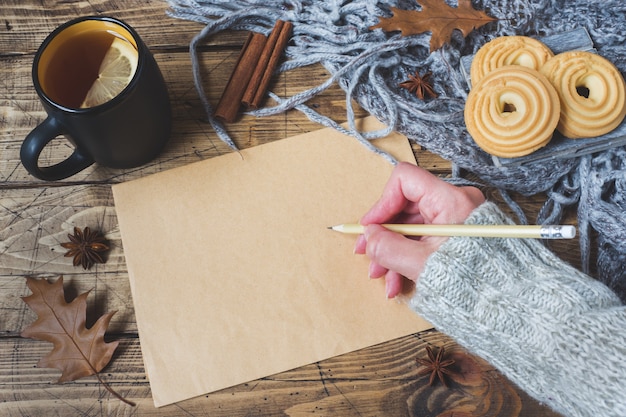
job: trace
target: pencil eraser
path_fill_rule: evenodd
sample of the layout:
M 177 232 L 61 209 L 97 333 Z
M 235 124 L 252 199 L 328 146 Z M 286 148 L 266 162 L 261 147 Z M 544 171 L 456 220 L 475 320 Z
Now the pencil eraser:
M 571 225 L 566 225 L 562 227 L 561 233 L 564 239 L 571 239 L 575 237 L 576 235 L 576 230 L 575 226 Z

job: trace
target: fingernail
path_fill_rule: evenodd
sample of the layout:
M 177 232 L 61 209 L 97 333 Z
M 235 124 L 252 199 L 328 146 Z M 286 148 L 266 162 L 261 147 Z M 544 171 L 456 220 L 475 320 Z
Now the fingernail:
M 359 248 L 363 247 L 365 244 L 366 243 L 364 238 L 363 235 L 359 235 L 356 240 L 353 250 L 353 254 L 358 254 L 362 253 L 358 251 L 360 250 Z
M 388 300 L 389 299 L 392 298 L 390 292 L 390 282 L 386 280 L 385 285 L 386 296 Z
M 357 245 L 355 245 L 355 248 L 357 248 L 361 249 L 364 254 L 365 254 L 368 243 L 367 237 L 366 237 L 364 233 L 363 235 L 359 235 L 357 239 Z

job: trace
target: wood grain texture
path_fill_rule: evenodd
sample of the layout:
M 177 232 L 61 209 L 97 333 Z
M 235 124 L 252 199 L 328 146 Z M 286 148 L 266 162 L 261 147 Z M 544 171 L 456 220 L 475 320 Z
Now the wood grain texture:
M 77 1 L 53 0 L 6 0 L 0 3 L 0 196 L 0 416 L 307 416 L 551 416 L 555 415 L 521 392 L 485 363 L 467 353 L 447 337 L 436 331 L 424 332 L 155 410 L 143 365 L 123 251 L 110 185 L 231 152 L 210 128 L 193 84 L 188 44 L 203 26 L 167 17 L 167 2 L 154 0 L 99 0 Z M 35 52 L 47 34 L 63 22 L 82 15 L 113 15 L 131 24 L 146 42 L 161 68 L 171 96 L 174 125 L 171 140 L 163 153 L 154 161 L 136 169 L 117 170 L 93 166 L 67 180 L 43 183 L 27 174 L 19 161 L 19 149 L 24 136 L 46 117 L 32 86 L 31 67 Z M 20 298 L 29 294 L 24 276 L 55 278 L 63 274 L 68 299 L 90 289 L 87 315 L 89 324 L 105 312 L 116 310 L 107 337 L 122 342 L 102 376 L 116 391 L 139 404 L 132 409 L 114 398 L 92 377 L 61 385 L 50 382 L 58 379 L 58 371 L 34 367 L 52 345 L 19 337 L 19 333 L 36 318 Z M 296 110 L 260 119 L 245 115 L 226 127 L 239 147 L 246 148 L 321 128 Z M 215 105 L 232 70 L 246 33 L 228 32 L 209 39 L 201 46 L 201 65 L 208 98 Z M 75 226 L 101 229 L 111 245 L 106 264 L 96 264 L 90 271 L 74 268 L 61 245 Z M 447 390 L 440 385 L 428 386 L 428 376 L 419 375 L 415 358 L 425 356 L 425 346 L 444 347 L 459 358 L 459 375 Z M 318 84 L 330 75 L 320 66 L 312 66 L 275 76 L 269 89 L 286 97 Z M 335 85 L 307 103 L 338 122 L 345 122 L 345 93 Z M 450 163 L 413 145 L 418 164 L 442 176 L 450 174 Z M 72 152 L 71 144 L 59 137 L 40 156 L 43 163 L 59 162 Z M 543 197 L 514 196 L 531 220 L 535 217 Z M 575 241 L 554 249 L 573 263 L 577 262 Z M 497 201 L 503 201 L 493 190 L 483 190 Z M 357 118 L 367 113 L 357 107 Z
M 153 407 L 147 378 L 144 372 L 139 344 L 136 338 L 124 337 L 110 365 L 103 371 L 102 376 L 120 394 L 137 403 L 136 407 L 130 407 L 113 398 L 91 377 L 60 385 L 49 382 L 58 377 L 58 371 L 33 368 L 33 364 L 46 352 L 45 344 L 22 339 L 0 339 L 0 351 L 11 352 L 0 359 L 0 411 L 7 416 L 34 416 L 45 410 L 45 415 L 76 416 L 170 416 L 177 415 L 200 416 L 301 416 L 310 415 L 333 416 L 442 416 L 446 415 L 491 416 L 557 416 L 546 411 L 510 385 L 486 363 L 470 356 L 447 337 L 435 331 L 429 331 L 396 340 L 213 393 L 157 409 Z M 425 356 L 425 346 L 445 346 L 459 357 L 465 358 L 464 371 L 446 388 L 441 385 L 428 386 L 428 375 L 419 375 L 415 358 Z

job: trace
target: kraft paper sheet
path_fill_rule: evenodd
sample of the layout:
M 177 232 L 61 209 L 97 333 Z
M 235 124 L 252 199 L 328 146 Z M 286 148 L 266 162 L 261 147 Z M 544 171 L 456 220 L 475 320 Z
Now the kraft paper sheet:
M 355 222 L 377 200 L 394 166 L 353 139 L 329 128 L 217 157 L 112 187 L 127 264 L 144 362 L 156 407 L 162 406 L 319 361 L 432 327 L 401 303 L 386 299 L 383 280 L 368 280 L 368 258 L 353 254 L 354 237 L 327 230 L 327 226 L 345 222 Z M 416 162 L 407 139 L 396 134 L 375 143 L 401 160 Z M 366 118 L 361 129 L 382 128 L 374 118 Z

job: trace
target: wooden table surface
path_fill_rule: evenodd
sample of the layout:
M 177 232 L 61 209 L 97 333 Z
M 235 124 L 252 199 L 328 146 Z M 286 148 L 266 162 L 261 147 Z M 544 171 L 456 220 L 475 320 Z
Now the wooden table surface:
M 203 26 L 166 17 L 167 3 L 159 0 L 98 0 L 70 2 L 58 0 L 4 0 L 0 5 L 0 209 L 0 416 L 299 416 L 306 415 L 335 416 L 550 416 L 555 415 L 513 386 L 489 365 L 468 355 L 448 337 L 434 330 L 420 333 L 155 410 L 143 365 L 123 251 L 110 185 L 231 152 L 208 126 L 192 80 L 188 43 Z M 18 160 L 22 139 L 46 117 L 32 86 L 31 67 L 35 52 L 47 34 L 63 22 L 82 15 L 111 15 L 131 23 L 151 49 L 166 79 L 173 106 L 173 132 L 168 146 L 157 159 L 136 169 L 116 170 L 94 165 L 69 179 L 56 182 L 42 182 L 29 175 Z M 50 350 L 51 344 L 20 337 L 21 330 L 37 318 L 20 298 L 29 294 L 24 276 L 55 278 L 64 275 L 66 292 L 70 298 L 89 289 L 88 318 L 90 323 L 105 312 L 117 310 L 106 337 L 120 341 L 120 347 L 101 375 L 117 392 L 138 405 L 132 407 L 111 396 L 93 376 L 57 385 L 58 370 L 37 368 L 35 363 Z M 246 148 L 321 128 L 296 111 L 261 119 L 246 116 L 226 127 L 240 148 Z M 233 32 L 217 35 L 203 46 L 202 65 L 211 102 L 216 104 L 246 35 Z M 426 355 L 425 346 L 445 347 L 448 352 L 466 356 L 478 372 L 474 377 L 452 382 L 450 388 L 428 385 L 428 376 L 420 375 L 415 359 Z M 74 226 L 103 230 L 111 245 L 107 263 L 97 265 L 88 272 L 73 266 L 60 245 Z M 321 66 L 313 66 L 276 76 L 271 87 L 278 94 L 289 95 L 315 85 L 329 75 Z M 340 122 L 345 122 L 345 93 L 337 86 L 316 97 L 309 104 Z M 414 146 L 418 164 L 440 175 L 449 174 L 451 164 Z M 73 149 L 60 137 L 45 149 L 41 159 L 44 164 L 63 160 Z M 577 241 L 557 243 L 552 249 L 574 264 L 579 266 Z M 529 197 L 515 196 L 532 221 L 542 202 L 542 196 Z M 491 199 L 499 200 L 496 192 L 485 189 Z M 357 116 L 367 115 L 360 109 Z

